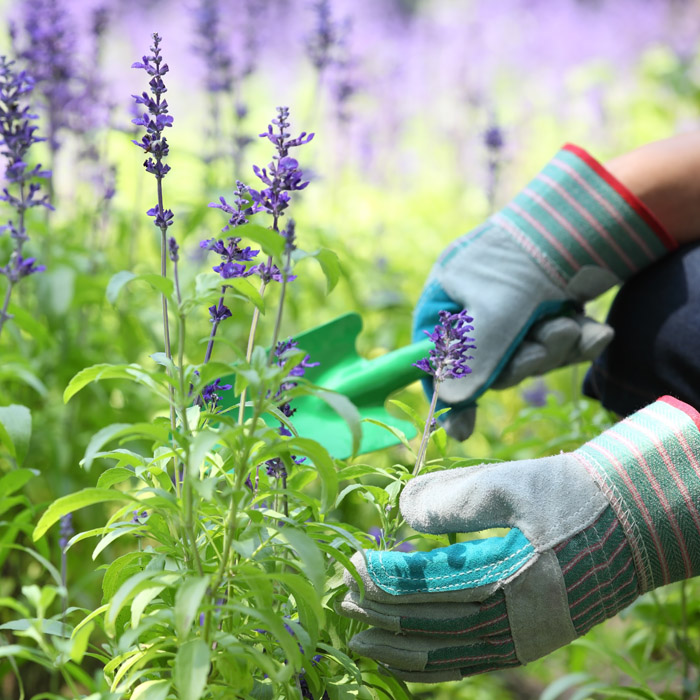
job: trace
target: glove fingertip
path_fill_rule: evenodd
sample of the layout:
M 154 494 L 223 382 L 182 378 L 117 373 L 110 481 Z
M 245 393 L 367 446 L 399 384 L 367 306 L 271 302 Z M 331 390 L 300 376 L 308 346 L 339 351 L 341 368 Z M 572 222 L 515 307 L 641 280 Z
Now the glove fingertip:
M 463 441 L 468 439 L 473 434 L 476 420 L 476 405 L 460 409 L 454 408 L 442 418 L 442 425 L 449 436 L 459 441 Z

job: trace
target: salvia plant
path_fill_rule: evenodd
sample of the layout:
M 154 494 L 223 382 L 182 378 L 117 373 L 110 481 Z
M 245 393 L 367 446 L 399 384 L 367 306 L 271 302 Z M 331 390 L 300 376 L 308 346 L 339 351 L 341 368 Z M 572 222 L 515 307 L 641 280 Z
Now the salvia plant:
M 335 283 L 331 251 L 306 252 L 299 248 L 295 222 L 287 216 L 295 195 L 307 187 L 299 161 L 290 154 L 310 143 L 314 134 L 291 135 L 289 109 L 282 106 L 262 136 L 274 147 L 272 162 L 253 171 L 259 182 L 257 190 L 238 181 L 232 197 L 210 204 L 227 216 L 221 233 L 200 243 L 216 259 L 211 271 L 183 286 L 179 268 L 184 262 L 175 234 L 178 220 L 166 205 L 169 148 L 165 132 L 174 125 L 165 97 L 168 68 L 157 33 L 149 54 L 133 65 L 149 75 L 148 90 L 134 98 L 144 111 L 134 122 L 146 131 L 135 143 L 145 155 L 144 168 L 154 178 L 154 205 L 148 212 L 161 236 L 161 258 L 158 272 L 136 275 L 127 271 L 114 275 L 107 292 L 113 297 L 135 278 L 147 282 L 162 298 L 163 343 L 151 354 L 152 364 L 96 365 L 77 373 L 63 393 L 66 402 L 92 382 L 110 378 L 136 382 L 153 394 L 166 413 L 150 422 L 109 424 L 92 437 L 82 463 L 85 469 L 101 467 L 95 485 L 55 500 L 40 518 L 32 535 L 39 544 L 53 524 L 60 523 L 61 573 L 40 557 L 55 579 L 51 585 L 23 589 L 26 604 L 13 606 L 23 617 L 11 627 L 28 641 L 9 650 L 10 657 L 57 669 L 76 698 L 86 686 L 98 697 L 146 699 L 167 698 L 302 698 L 379 697 L 368 688 L 395 688 L 394 697 L 405 696 L 403 684 L 370 670 L 377 678 L 368 685 L 343 649 L 354 624 L 334 613 L 333 601 L 342 591 L 342 569 L 354 570 L 348 556 L 373 539 L 328 517 L 343 499 L 338 483 L 367 474 L 368 470 L 336 462 L 320 444 L 294 430 L 295 398 L 316 391 L 304 375 L 320 361 L 293 339 L 280 337 L 284 301 L 298 261 L 315 256 Z M 96 538 L 92 558 L 118 543 L 132 543 L 105 567 L 102 583 L 103 605 L 92 611 L 73 606 L 66 590 L 71 578 L 66 555 L 75 545 Z M 249 341 L 233 363 L 216 361 L 215 344 L 222 323 L 253 308 Z M 186 319 L 208 308 L 212 328 L 201 357 L 192 359 L 185 354 Z M 72 513 L 98 502 L 110 506 L 109 520 L 96 529 L 75 532 Z M 103 677 L 97 684 L 81 668 L 89 660 L 101 664 Z M 269 317 L 264 338 L 259 319 Z M 151 450 L 133 449 L 147 443 Z

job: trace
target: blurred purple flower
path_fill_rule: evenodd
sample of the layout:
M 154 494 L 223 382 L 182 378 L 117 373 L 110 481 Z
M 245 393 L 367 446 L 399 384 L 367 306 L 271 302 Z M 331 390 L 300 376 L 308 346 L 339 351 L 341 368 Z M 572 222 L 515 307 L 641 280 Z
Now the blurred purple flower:
M 316 22 L 313 32 L 308 37 L 305 42 L 307 54 L 312 64 L 320 74 L 333 63 L 333 52 L 339 41 L 341 32 L 338 24 L 332 18 L 331 13 L 330 0 L 316 0 L 312 6 Z
M 179 246 L 176 241 L 175 237 L 170 237 L 168 242 L 169 254 L 170 259 L 173 263 L 177 263 L 179 260 Z
M 545 381 L 542 379 L 538 379 L 520 392 L 522 397 L 530 406 L 537 407 L 544 407 L 547 403 L 547 397 L 551 392 Z
M 436 325 L 433 332 L 423 331 L 433 342 L 435 346 L 429 353 L 429 358 L 423 358 L 413 365 L 433 376 L 436 383 L 449 379 L 454 379 L 462 377 L 471 372 L 471 368 L 465 362 L 474 358 L 468 352 L 476 347 L 473 343 L 474 339 L 466 334 L 475 328 L 471 325 L 473 319 L 465 309 L 453 315 L 443 309 L 439 313 L 440 323 Z
M 208 92 L 212 93 L 223 92 L 231 92 L 234 84 L 233 61 L 230 51 L 221 31 L 226 26 L 222 20 L 219 0 L 200 0 L 193 9 L 195 27 L 196 42 L 193 46 L 194 52 L 201 57 L 206 67 L 205 85 Z
M 69 513 L 61 517 L 59 535 L 60 533 L 59 544 L 60 548 L 63 549 L 67 546 L 69 539 L 73 536 L 74 532 L 72 521 L 72 513 Z
M 23 0 L 21 7 L 22 40 L 17 35 L 17 27 L 12 27 L 11 32 L 17 57 L 34 78 L 47 115 L 48 142 L 52 153 L 56 152 L 60 145 L 58 138 L 60 130 L 72 128 L 85 123 L 86 112 L 93 110 L 93 105 L 84 101 L 85 81 L 79 73 L 75 50 L 77 31 L 65 3 L 60 0 Z

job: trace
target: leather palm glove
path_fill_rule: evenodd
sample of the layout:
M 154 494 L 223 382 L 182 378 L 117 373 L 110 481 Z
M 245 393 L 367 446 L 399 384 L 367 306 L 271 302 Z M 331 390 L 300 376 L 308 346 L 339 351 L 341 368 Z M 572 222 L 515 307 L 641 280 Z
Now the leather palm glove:
M 455 407 L 441 419 L 449 435 L 464 441 L 474 429 L 476 399 L 489 388 L 503 388 L 555 368 L 595 358 L 612 339 L 613 329 L 583 316 L 583 304 L 615 285 L 621 283 L 677 246 L 641 201 L 582 149 L 566 144 L 512 203 L 448 247 L 434 266 L 416 308 L 413 323 L 413 341 L 423 340 L 423 331 L 434 328 L 440 308 L 453 312 L 466 308 L 475 320 L 478 357 L 468 378 L 443 382 L 438 393 L 443 406 Z
M 353 578 L 346 574 L 349 591 L 338 611 L 373 626 L 350 640 L 351 650 L 385 664 L 397 676 L 408 681 L 439 682 L 527 663 L 543 656 L 586 633 L 594 625 L 616 614 L 641 594 L 668 583 L 700 574 L 700 415 L 691 406 L 664 396 L 573 452 L 541 459 L 493 464 L 430 473 L 408 482 L 400 498 L 401 512 L 413 529 L 434 534 L 468 532 L 507 527 L 508 535 L 460 543 L 426 552 L 409 553 L 377 551 L 354 554 L 353 561 L 364 583 L 364 595 Z

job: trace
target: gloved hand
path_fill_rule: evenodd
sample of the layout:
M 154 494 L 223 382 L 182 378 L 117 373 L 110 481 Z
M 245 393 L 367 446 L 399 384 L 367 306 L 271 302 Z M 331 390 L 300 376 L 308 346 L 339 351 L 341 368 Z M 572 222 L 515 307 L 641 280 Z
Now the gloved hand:
M 442 404 L 456 407 L 443 419 L 446 430 L 456 439 L 466 439 L 473 430 L 476 399 L 490 387 L 503 388 L 560 366 L 595 358 L 612 338 L 612 328 L 589 320 L 581 313 L 584 303 L 626 279 L 677 246 L 641 202 L 584 151 L 568 144 L 548 163 L 539 175 L 506 207 L 475 230 L 457 240 L 442 255 L 432 270 L 414 313 L 413 340 L 423 340 L 423 330 L 433 330 L 440 308 L 453 312 L 466 308 L 474 319 L 477 352 L 470 376 L 444 382 L 438 391 Z
M 530 662 L 566 644 L 631 603 L 640 594 L 670 582 L 700 574 L 700 414 L 686 404 L 666 396 L 624 420 L 574 452 L 541 459 L 454 469 L 420 476 L 408 483 L 401 496 L 401 511 L 407 522 L 418 531 L 436 534 L 478 531 L 490 528 L 511 528 L 504 537 L 488 537 L 426 552 L 409 553 L 369 551 L 352 556 L 364 583 L 364 598 L 352 576 L 345 575 L 350 590 L 338 611 L 374 626 L 351 639 L 350 649 L 387 665 L 390 671 L 407 681 L 438 682 Z

